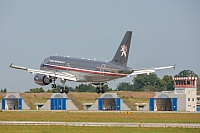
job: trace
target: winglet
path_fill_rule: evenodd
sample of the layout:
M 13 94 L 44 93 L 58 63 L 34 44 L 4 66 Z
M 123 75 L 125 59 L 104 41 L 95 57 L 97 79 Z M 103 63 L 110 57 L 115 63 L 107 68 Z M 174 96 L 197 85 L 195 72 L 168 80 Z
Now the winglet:
M 176 67 L 176 63 L 173 68 L 175 69 Z
M 13 63 L 10 63 L 12 64 L 8 67 L 11 67 L 12 69 Z

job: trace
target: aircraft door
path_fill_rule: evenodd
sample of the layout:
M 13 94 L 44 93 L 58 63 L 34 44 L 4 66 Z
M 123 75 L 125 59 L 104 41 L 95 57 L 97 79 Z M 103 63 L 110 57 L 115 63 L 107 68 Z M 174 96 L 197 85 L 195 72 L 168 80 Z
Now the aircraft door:
M 49 60 L 49 57 L 45 59 L 42 64 L 44 68 L 47 68 L 47 64 Z
M 103 76 L 104 76 L 104 72 L 106 65 L 107 64 L 102 64 L 100 68 L 100 75 Z

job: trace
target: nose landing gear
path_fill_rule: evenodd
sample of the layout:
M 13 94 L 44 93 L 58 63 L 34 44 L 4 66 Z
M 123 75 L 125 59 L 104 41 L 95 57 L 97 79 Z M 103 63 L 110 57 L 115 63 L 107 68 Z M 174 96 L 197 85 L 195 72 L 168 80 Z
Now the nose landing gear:
M 56 79 L 55 78 L 51 80 L 54 82 L 51 84 L 51 88 L 56 88 L 57 86 L 55 83 Z

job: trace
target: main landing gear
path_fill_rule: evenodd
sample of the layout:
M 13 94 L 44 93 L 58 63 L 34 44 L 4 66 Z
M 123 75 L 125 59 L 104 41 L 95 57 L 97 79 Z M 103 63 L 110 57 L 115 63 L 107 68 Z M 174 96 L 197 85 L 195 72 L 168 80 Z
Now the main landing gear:
M 69 91 L 69 88 L 66 87 L 66 85 L 62 86 L 64 87 L 60 87 L 60 93 L 66 93 L 66 95 Z
M 69 91 L 69 87 L 68 89 L 67 86 L 65 84 L 66 80 L 65 79 L 61 79 L 61 83 L 63 84 L 63 87 L 60 88 L 60 93 L 66 93 L 66 95 Z
M 96 88 L 96 92 L 99 94 L 100 93 L 105 93 L 105 88 L 101 86 L 100 86 Z
M 55 83 L 55 80 L 53 80 L 53 84 L 51 84 L 52 88 L 59 88 L 59 92 L 62 93 L 66 93 L 66 95 L 69 91 L 69 87 L 68 89 L 67 86 L 65 84 L 66 80 L 61 79 L 61 83 L 64 85 L 62 87 L 58 87 Z
M 69 89 L 65 86 L 60 88 L 60 93 L 66 93 L 66 95 L 69 91 Z
M 103 87 L 104 83 L 91 83 L 96 86 L 98 87 L 96 87 L 96 91 L 99 95 L 99 93 L 105 93 L 105 88 Z

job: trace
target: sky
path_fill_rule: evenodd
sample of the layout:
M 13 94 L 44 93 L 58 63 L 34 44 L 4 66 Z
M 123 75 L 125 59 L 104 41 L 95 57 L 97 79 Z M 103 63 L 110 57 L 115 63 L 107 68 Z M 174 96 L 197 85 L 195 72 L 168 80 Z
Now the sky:
M 9 68 L 10 64 L 31 68 L 38 69 L 43 59 L 51 55 L 69 56 L 79 58 L 94 59 L 102 61 L 110 61 L 113 57 L 126 31 L 133 31 L 131 46 L 129 54 L 128 66 L 136 69 L 141 68 L 147 68 L 172 65 L 176 64 L 176 70 L 168 69 L 156 71 L 156 74 L 161 78 L 165 75 L 169 75 L 173 76 L 184 70 L 188 69 L 200 76 L 200 1 L 198 0 L 146 0 L 103 0 L 99 1 L 95 0 L 31 0 L 0 0 L 0 90 L 5 88 L 10 92 L 22 92 L 27 91 L 32 88 L 41 87 L 33 82 L 34 75 L 27 72 Z M 108 82 L 108 86 L 115 89 L 119 82 L 132 82 L 133 76 L 120 79 L 114 81 Z M 66 85 L 74 87 L 81 83 L 66 82 Z M 44 89 L 48 90 L 51 86 L 45 86 Z M 57 80 L 58 85 L 61 81 Z

